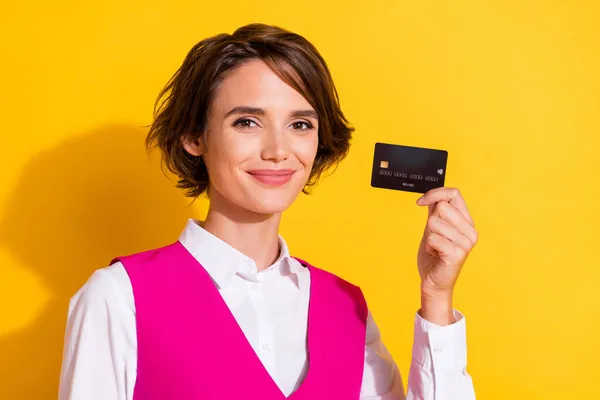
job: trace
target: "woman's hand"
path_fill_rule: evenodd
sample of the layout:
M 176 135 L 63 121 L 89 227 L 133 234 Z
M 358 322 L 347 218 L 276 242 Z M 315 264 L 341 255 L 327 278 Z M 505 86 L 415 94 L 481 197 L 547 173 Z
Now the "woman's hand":
M 418 267 L 421 280 L 421 316 L 431 322 L 441 325 L 447 325 L 455 322 L 453 317 L 452 298 L 453 290 L 463 265 L 478 239 L 478 234 L 474 227 L 474 223 L 459 189 L 442 187 L 428 191 L 417 201 L 418 205 L 429 207 L 428 217 L 424 233 L 420 245 L 417 258 Z

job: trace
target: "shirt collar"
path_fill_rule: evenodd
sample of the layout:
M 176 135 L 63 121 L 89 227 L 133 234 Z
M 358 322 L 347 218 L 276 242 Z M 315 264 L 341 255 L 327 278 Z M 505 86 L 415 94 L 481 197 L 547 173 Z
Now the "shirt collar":
M 180 242 L 211 276 L 220 289 L 229 284 L 234 276 L 238 275 L 248 280 L 259 282 L 256 263 L 252 259 L 221 239 L 200 227 L 201 221 L 189 218 L 179 238 Z M 287 244 L 282 237 L 278 235 L 280 254 L 275 262 L 261 273 L 278 269 L 282 276 L 290 276 L 299 289 L 299 282 L 296 275 L 303 266 L 291 257 Z

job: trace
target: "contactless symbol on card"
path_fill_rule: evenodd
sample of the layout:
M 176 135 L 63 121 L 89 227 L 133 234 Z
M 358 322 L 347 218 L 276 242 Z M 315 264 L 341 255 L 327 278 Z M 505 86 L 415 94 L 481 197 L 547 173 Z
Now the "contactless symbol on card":
M 375 143 L 373 166 L 371 181 L 371 186 L 375 187 L 413 192 L 424 193 L 434 188 L 443 187 L 445 180 L 448 152 L 444 150 L 431 149 L 382 143 Z

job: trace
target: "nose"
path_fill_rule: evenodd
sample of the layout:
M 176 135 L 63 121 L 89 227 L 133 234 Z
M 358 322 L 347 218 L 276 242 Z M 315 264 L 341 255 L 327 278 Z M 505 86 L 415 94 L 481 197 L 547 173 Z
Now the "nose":
M 265 160 L 276 162 L 280 162 L 287 159 L 290 153 L 290 139 L 286 133 L 285 129 L 268 129 L 265 133 L 262 147 L 261 158 Z

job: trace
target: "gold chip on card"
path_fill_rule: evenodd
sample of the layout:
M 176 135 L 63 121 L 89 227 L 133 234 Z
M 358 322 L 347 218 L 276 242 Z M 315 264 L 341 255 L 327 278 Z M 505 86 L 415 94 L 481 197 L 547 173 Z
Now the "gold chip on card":
M 388 161 L 381 161 L 380 163 L 380 167 L 383 168 L 388 168 L 389 164 Z

